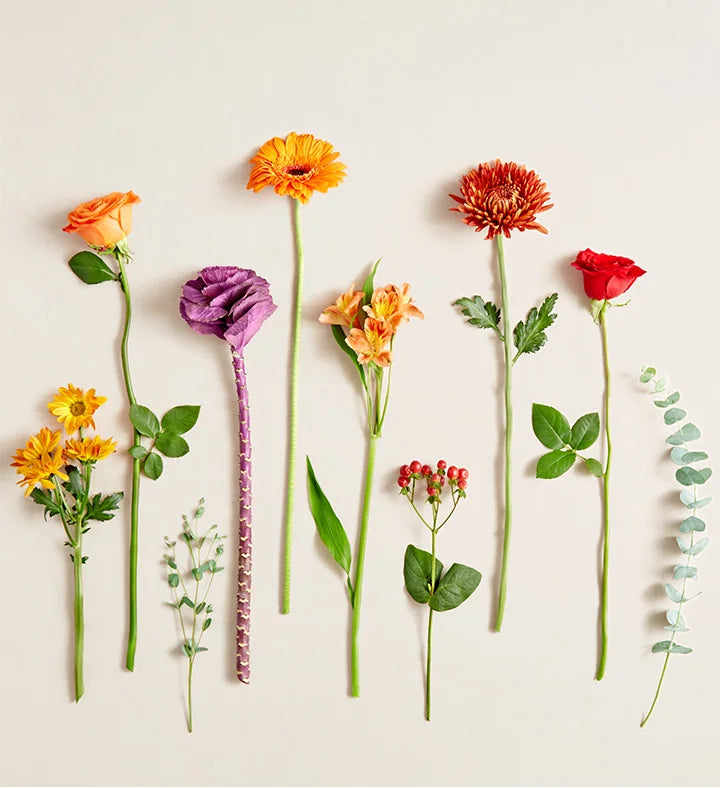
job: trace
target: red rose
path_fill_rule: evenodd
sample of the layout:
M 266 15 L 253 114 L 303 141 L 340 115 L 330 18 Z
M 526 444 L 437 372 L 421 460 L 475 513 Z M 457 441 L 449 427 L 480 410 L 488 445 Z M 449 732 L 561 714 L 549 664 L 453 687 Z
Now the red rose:
M 600 300 L 612 299 L 626 292 L 638 278 L 647 272 L 636 265 L 634 261 L 627 258 L 599 253 L 587 249 L 578 253 L 577 259 L 570 265 L 582 272 L 585 292 L 591 299 Z

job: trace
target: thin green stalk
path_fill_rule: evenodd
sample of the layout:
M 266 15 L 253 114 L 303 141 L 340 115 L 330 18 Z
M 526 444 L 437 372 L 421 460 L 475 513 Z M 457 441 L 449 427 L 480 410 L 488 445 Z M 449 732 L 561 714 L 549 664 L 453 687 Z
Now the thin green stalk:
M 300 217 L 300 201 L 293 198 L 293 221 L 296 265 L 295 296 L 291 370 L 288 456 L 287 469 L 287 485 L 285 510 L 284 553 L 284 571 L 282 613 L 286 614 L 290 612 L 292 546 L 295 478 L 297 429 L 297 414 L 301 324 L 302 318 L 302 301 L 304 270 L 304 258 Z
M 431 712 L 431 674 L 432 652 L 432 642 L 433 610 L 431 606 L 429 612 L 427 638 L 426 673 L 426 690 L 425 719 L 430 722 Z M 431 583 L 434 591 L 436 565 L 436 537 L 437 531 L 436 527 L 437 511 L 434 511 L 432 537 Z
M 608 590 L 609 568 L 609 485 L 612 451 L 612 446 L 610 428 L 610 402 L 611 382 L 606 319 L 607 300 L 599 312 L 599 321 L 601 330 L 604 374 L 605 383 L 604 400 L 604 413 L 606 444 L 606 462 L 603 474 L 603 546 L 602 569 L 601 614 L 601 640 L 599 661 L 595 678 L 599 681 L 604 677 L 607 658 L 608 626 Z
M 74 616 L 75 638 L 74 667 L 75 699 L 77 703 L 84 693 L 84 673 L 83 669 L 84 639 L 84 605 L 82 575 L 82 538 L 83 522 L 79 517 L 76 526 L 75 546 L 73 553 L 74 587 Z
M 188 732 L 192 733 L 193 729 L 192 693 L 192 678 L 194 658 L 189 658 L 187 693 L 188 691 Z
M 502 561 L 495 628 L 496 632 L 500 632 L 504 617 L 507 589 L 507 576 L 512 523 L 512 458 L 511 454 L 513 422 L 512 397 L 512 341 L 509 317 L 509 305 L 503 243 L 503 237 L 500 233 L 496 238 L 499 274 L 501 286 L 501 305 L 503 325 L 504 365 L 505 444 L 504 495 L 504 525 Z
M 362 517 L 359 537 L 355 570 L 351 641 L 351 697 L 359 697 L 359 631 L 363 577 L 365 557 L 374 472 L 377 441 L 379 437 L 371 428 L 369 438 L 366 465 L 366 472 L 364 496 Z
M 641 728 L 645 726 L 651 715 L 658 700 L 663 681 L 664 679 L 670 656 L 670 652 L 667 652 L 663 665 L 660 677 L 654 697 L 650 709 L 643 719 L 640 725 Z
M 131 511 L 129 561 L 129 619 L 126 664 L 126 669 L 133 672 L 137 643 L 137 590 L 138 526 L 140 479 L 140 459 L 133 459 L 131 498 Z M 116 258 L 119 268 L 119 282 L 125 298 L 125 318 L 121 344 L 121 360 L 124 380 L 129 407 L 137 403 L 131 379 L 128 357 L 128 343 L 132 312 L 131 296 L 122 253 L 118 252 Z M 140 434 L 134 428 L 133 433 L 133 446 L 140 446 Z

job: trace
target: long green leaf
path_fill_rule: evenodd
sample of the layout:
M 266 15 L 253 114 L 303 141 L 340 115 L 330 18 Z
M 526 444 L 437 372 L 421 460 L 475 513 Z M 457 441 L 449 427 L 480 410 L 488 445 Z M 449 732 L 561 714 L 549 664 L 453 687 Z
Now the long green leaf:
M 357 355 L 350 346 L 345 342 L 346 336 L 342 328 L 337 325 L 331 325 L 332 333 L 335 340 L 339 347 L 346 353 L 353 363 L 357 370 L 364 388 L 367 392 L 367 385 L 365 369 L 359 362 L 357 358 Z
M 349 577 L 351 562 L 351 549 L 347 535 L 340 521 L 316 479 L 315 473 L 309 457 L 306 456 L 309 505 L 320 537 L 333 558 Z

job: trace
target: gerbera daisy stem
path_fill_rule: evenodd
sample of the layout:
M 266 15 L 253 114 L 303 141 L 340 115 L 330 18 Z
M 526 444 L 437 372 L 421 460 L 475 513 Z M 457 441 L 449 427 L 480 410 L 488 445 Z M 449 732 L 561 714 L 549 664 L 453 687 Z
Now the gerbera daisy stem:
M 603 476 L 603 542 L 602 565 L 601 618 L 601 636 L 600 653 L 596 676 L 596 680 L 600 680 L 604 677 L 607 657 L 608 625 L 609 529 L 609 485 L 612 451 L 612 446 L 610 430 L 610 403 L 611 383 L 606 316 L 609 301 L 605 301 L 599 313 L 599 322 L 601 330 L 604 374 L 605 383 L 604 398 L 604 413 L 606 444 L 606 461 Z
M 371 426 L 368 443 L 365 484 L 362 517 L 357 552 L 355 571 L 351 639 L 351 697 L 359 697 L 359 630 L 365 557 L 374 472 L 377 440 L 380 436 L 376 431 L 375 427 Z
M 137 643 L 137 573 L 139 494 L 140 486 L 140 459 L 133 459 L 131 498 L 131 513 L 129 559 L 129 619 L 126 664 L 126 669 L 133 672 Z M 137 403 L 131 380 L 128 357 L 128 343 L 132 312 L 131 296 L 122 252 L 117 251 L 115 255 L 119 268 L 119 281 L 125 300 L 125 318 L 121 344 L 121 362 L 129 407 Z M 140 434 L 133 428 L 133 446 L 140 446 Z
M 82 577 L 82 538 L 83 522 L 79 518 L 75 530 L 75 544 L 72 555 L 73 559 L 74 583 L 74 624 L 75 634 L 74 667 L 75 699 L 77 703 L 84 693 L 83 657 L 84 651 L 84 603 Z
M 284 571 L 282 613 L 286 614 L 290 612 L 292 543 L 294 502 L 296 455 L 298 387 L 301 321 L 302 317 L 302 301 L 304 270 L 304 259 L 300 215 L 300 199 L 292 199 L 293 207 L 293 223 L 296 260 L 293 336 L 292 343 L 288 454 L 284 541 Z
M 250 627 L 252 552 L 252 532 L 251 527 L 252 515 L 250 417 L 245 368 L 242 355 L 232 349 L 232 358 L 238 401 L 239 437 L 239 521 L 238 542 L 239 550 L 237 584 L 236 655 L 236 673 L 239 680 L 244 683 L 248 683 L 250 678 Z
M 509 304 L 503 242 L 503 237 L 501 233 L 496 236 L 498 266 L 501 288 L 501 304 L 503 327 L 504 365 L 505 446 L 504 451 L 504 521 L 502 561 L 495 630 L 500 633 L 504 617 L 507 588 L 507 576 L 512 523 L 512 443 L 513 421 L 512 398 L 512 341 L 509 316 Z

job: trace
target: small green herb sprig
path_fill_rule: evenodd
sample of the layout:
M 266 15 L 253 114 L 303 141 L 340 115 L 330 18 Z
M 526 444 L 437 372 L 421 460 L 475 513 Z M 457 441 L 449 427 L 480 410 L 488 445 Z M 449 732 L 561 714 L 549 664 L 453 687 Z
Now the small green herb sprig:
M 204 498 L 199 501 L 191 522 L 184 514 L 182 518 L 183 527 L 177 540 L 171 541 L 165 537 L 167 552 L 162 556 L 169 569 L 167 580 L 175 601 L 170 605 L 177 611 L 183 638 L 181 648 L 188 661 L 187 696 L 187 725 L 190 733 L 193 729 L 192 687 L 194 662 L 197 654 L 207 651 L 201 644 L 204 633 L 212 624 L 213 606 L 207 601 L 214 576 L 224 569 L 218 564 L 224 552 L 223 542 L 226 537 L 217 533 L 217 525 L 213 525 L 202 535 L 199 530 L 199 521 L 205 511 Z M 178 566 L 177 543 L 187 546 L 189 560 L 184 567 Z
M 708 460 L 708 454 L 703 451 L 691 450 L 687 444 L 700 438 L 702 433 L 695 424 L 687 421 L 666 438 L 666 443 L 670 445 L 669 457 L 678 467 L 675 473 L 676 480 L 683 488 L 679 495 L 680 500 L 686 510 L 678 530 L 686 536 L 676 537 L 678 547 L 684 557 L 673 569 L 673 580 L 678 581 L 680 587 L 670 582 L 664 584 L 665 594 L 675 606 L 666 612 L 666 631 L 670 632 L 670 638 L 656 642 L 651 649 L 653 653 L 664 653 L 665 657 L 657 687 L 650 709 L 641 722 L 641 728 L 647 723 L 657 703 L 671 654 L 690 654 L 693 649 L 675 642 L 677 634 L 689 631 L 682 614 L 685 604 L 698 596 L 700 592 L 687 596 L 688 580 L 697 580 L 698 572 L 692 560 L 710 544 L 707 537 L 695 538 L 706 529 L 706 522 L 698 516 L 698 511 L 711 503 L 712 497 L 698 497 L 698 487 L 705 484 L 712 475 L 711 467 L 696 468 L 696 464 Z M 658 376 L 655 367 L 644 367 L 639 382 L 650 385 L 653 396 L 663 395 L 663 399 L 654 399 L 654 405 L 663 410 L 663 420 L 666 425 L 678 425 L 687 418 L 687 412 L 676 405 L 681 398 L 678 391 L 667 394 L 667 378 Z

